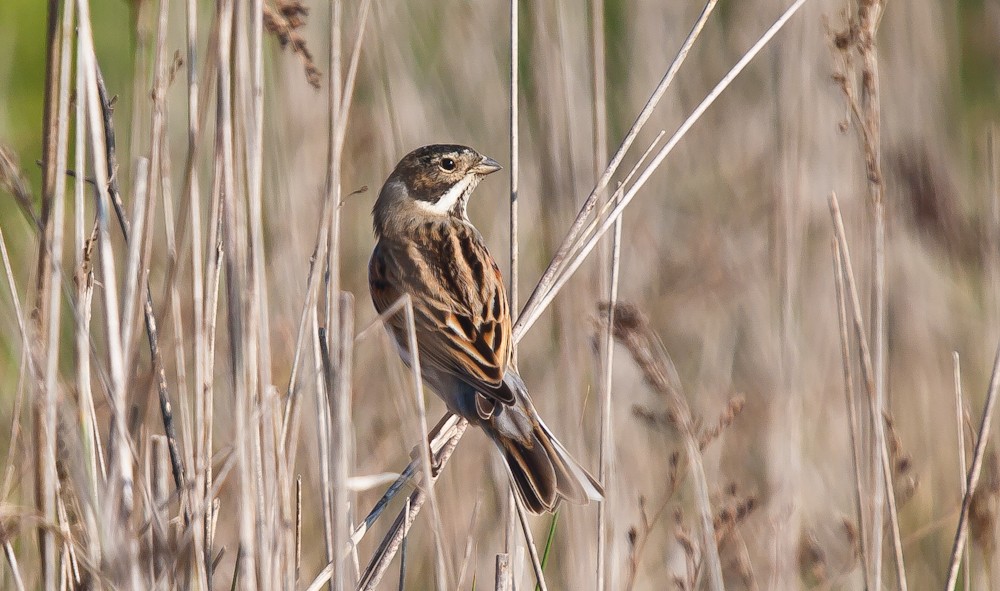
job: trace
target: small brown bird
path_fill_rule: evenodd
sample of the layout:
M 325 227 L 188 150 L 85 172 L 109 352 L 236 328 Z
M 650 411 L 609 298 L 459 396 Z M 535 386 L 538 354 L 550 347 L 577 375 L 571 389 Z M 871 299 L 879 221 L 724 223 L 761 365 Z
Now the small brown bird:
M 381 313 L 406 293 L 411 297 L 422 376 L 452 411 L 483 428 L 503 454 L 515 489 L 531 512 L 552 511 L 561 498 L 581 505 L 602 498 L 602 486 L 575 461 L 542 422 L 532 404 L 524 383 L 511 364 L 511 319 L 502 275 L 478 231 L 467 218 L 467 203 L 472 192 L 485 176 L 502 169 L 496 161 L 460 145 L 431 145 L 417 149 L 403 158 L 383 185 L 373 211 L 376 244 L 369 265 L 369 286 L 375 308 Z M 406 323 L 401 314 L 394 315 L 386 322 L 404 362 L 410 363 Z

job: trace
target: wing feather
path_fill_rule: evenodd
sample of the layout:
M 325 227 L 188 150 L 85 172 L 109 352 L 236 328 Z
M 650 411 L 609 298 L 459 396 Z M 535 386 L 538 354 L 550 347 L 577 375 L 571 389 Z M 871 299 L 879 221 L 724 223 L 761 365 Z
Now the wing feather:
M 369 285 L 375 307 L 380 313 L 405 294 L 409 294 L 413 303 L 415 327 L 422 366 L 444 371 L 465 382 L 487 397 L 509 405 L 514 402 L 514 395 L 502 382 L 510 357 L 510 340 L 511 326 L 508 303 L 501 273 L 475 229 L 461 222 L 426 226 L 417 236 L 417 240 L 403 244 L 383 239 L 377 245 L 369 266 Z M 407 341 L 405 318 L 398 314 L 387 320 L 398 343 L 405 349 Z

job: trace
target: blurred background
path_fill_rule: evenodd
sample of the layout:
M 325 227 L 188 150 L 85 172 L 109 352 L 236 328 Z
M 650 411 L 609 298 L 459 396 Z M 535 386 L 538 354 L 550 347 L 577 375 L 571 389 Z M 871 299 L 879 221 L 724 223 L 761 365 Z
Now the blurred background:
M 642 310 L 672 356 L 692 410 L 705 426 L 715 426 L 735 395 L 744 397 L 742 409 L 704 450 L 705 467 L 715 507 L 750 505 L 719 549 L 728 588 L 862 588 L 854 536 L 855 493 L 834 284 L 828 195 L 839 196 L 866 315 L 871 295 L 872 226 L 862 148 L 843 91 L 833 78 L 845 65 L 833 39 L 858 7 L 838 0 L 810 0 L 686 136 L 624 214 L 619 297 Z M 952 351 L 959 354 L 970 428 L 978 424 L 1000 332 L 1000 262 L 996 176 L 991 177 L 987 138 L 1000 119 L 1000 4 L 995 0 L 920 0 L 888 4 L 878 34 L 882 153 L 887 209 L 887 393 L 896 442 L 896 489 L 904 560 L 912 589 L 943 587 L 962 494 L 956 429 Z M 367 295 L 367 260 L 374 243 L 369 212 L 383 180 L 406 152 L 428 143 L 465 143 L 509 166 L 510 10 L 504 2 L 374 2 L 363 43 L 343 154 L 342 194 L 368 187 L 341 205 L 342 288 L 355 294 L 358 331 L 376 318 Z M 520 4 L 520 245 L 519 290 L 523 304 L 595 182 L 590 13 L 580 3 L 547 1 Z M 264 33 L 263 217 L 273 385 L 285 395 L 327 180 L 328 5 L 311 1 L 299 34 L 320 73 L 318 90 L 307 80 L 303 57 Z M 608 588 L 662 589 L 692 578 L 685 561 L 684 530 L 698 530 L 688 482 L 671 489 L 671 455 L 682 448 L 674 429 L 641 417 L 667 409 L 623 348 L 617 350 L 613 385 L 613 477 L 605 483 L 609 516 Z M 600 371 L 598 305 L 606 296 L 606 253 L 598 249 L 519 345 L 519 367 L 541 415 L 572 453 L 596 474 L 600 439 Z M 495 555 L 504 548 L 506 477 L 491 446 L 479 432 L 470 432 L 436 485 L 449 583 L 467 589 L 491 586 Z M 701 11 L 700 3 L 608 0 L 604 1 L 608 150 L 613 153 Z M 127 208 L 137 159 L 150 151 L 151 65 L 158 3 L 100 0 L 92 4 L 95 48 L 115 108 L 121 185 Z M 355 343 L 352 404 L 353 476 L 400 471 L 421 434 L 406 369 L 378 331 Z M 16 155 L 33 195 L 40 195 L 46 5 L 32 0 L 0 1 L 0 142 Z M 659 130 L 671 133 L 788 4 L 776 0 L 722 1 L 625 163 L 626 171 Z M 595 507 L 566 506 L 560 512 L 547 571 L 550 589 L 593 589 L 597 523 Z M 30 402 L 14 417 L 23 349 L 6 280 L 0 294 L 0 443 L 6 457 L 29 457 L 30 437 L 10 448 L 11 424 L 29 425 Z M 972 544 L 972 588 L 995 588 L 996 511 L 1000 508 L 1000 470 L 989 456 Z M 500 173 L 483 182 L 470 204 L 470 215 L 509 278 L 509 180 Z M 36 229 L 7 194 L 0 190 L 0 219 L 21 304 L 31 302 L 38 246 Z M 181 192 L 187 147 L 185 62 L 168 90 L 165 140 L 172 186 Z M 225 322 L 218 322 L 215 447 L 221 458 L 234 436 Z M 407 589 L 434 585 L 435 549 L 426 511 L 411 530 Z M 319 513 L 316 426 L 304 418 L 294 473 L 302 475 L 305 515 Z M 237 502 L 223 481 L 216 547 L 227 546 L 213 584 L 227 589 L 234 569 Z M 325 565 L 321 520 L 305 518 L 301 589 Z M 14 485 L 2 503 L 5 516 L 34 511 L 31 467 L 14 464 Z M 74 409 L 73 322 L 63 322 L 61 413 Z M 161 213 L 148 264 L 155 305 L 162 309 L 166 253 Z M 37 585 L 37 546 L 30 526 L 12 538 L 29 589 Z M 211 194 L 213 103 L 209 100 L 198 179 L 206 212 Z M 185 53 L 184 4 L 173 1 L 168 10 L 166 54 Z M 142 354 L 128 395 L 150 390 L 149 355 Z M 345 5 L 344 52 L 349 55 L 357 30 L 357 6 Z M 206 52 L 213 7 L 199 2 L 199 51 Z M 354 495 L 357 512 L 366 512 L 382 492 L 379 488 Z M 514 568 L 521 590 L 534 583 L 523 553 Z M 149 405 L 143 429 L 162 432 L 155 404 Z M 362 564 L 373 549 L 383 523 L 359 548 Z M 534 518 L 535 539 L 545 541 L 551 520 Z M 300 378 L 306 393 L 317 378 L 311 362 Z M 444 406 L 428 394 L 429 420 L 436 421 Z M 107 397 L 95 395 L 99 417 L 108 417 Z M 166 369 L 172 387 L 179 382 L 173 358 Z M 306 395 L 302 412 L 315 413 L 315 395 Z M 193 323 L 187 302 L 180 309 L 185 327 Z M 169 350 L 177 337 L 168 327 L 163 337 Z M 0 585 L 7 589 L 11 574 L 4 563 Z M 885 581 L 894 580 L 887 549 Z M 97 346 L 94 364 L 108 363 Z

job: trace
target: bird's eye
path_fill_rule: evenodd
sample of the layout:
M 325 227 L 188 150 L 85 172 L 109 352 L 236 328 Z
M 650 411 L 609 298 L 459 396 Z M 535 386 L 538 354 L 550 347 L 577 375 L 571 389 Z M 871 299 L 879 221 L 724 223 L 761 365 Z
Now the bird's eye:
M 456 165 L 454 159 L 445 157 L 440 162 L 440 167 L 444 170 L 449 172 L 454 170 Z

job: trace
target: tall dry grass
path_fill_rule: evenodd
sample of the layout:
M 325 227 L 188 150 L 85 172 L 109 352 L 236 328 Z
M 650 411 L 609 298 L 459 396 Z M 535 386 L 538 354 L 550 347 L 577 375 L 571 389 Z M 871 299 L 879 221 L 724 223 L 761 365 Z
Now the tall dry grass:
M 989 132 L 956 124 L 958 28 L 951 3 L 805 0 L 783 18 L 788 2 L 727 3 L 591 2 L 588 11 L 570 3 L 305 3 L 294 0 L 134 2 L 135 71 L 107 76 L 137 89 L 106 87 L 88 0 L 50 0 L 47 49 L 40 187 L 31 186 L 11 150 L 0 151 L 0 186 L 24 214 L 0 222 L 4 275 L 0 320 L 16 371 L 2 376 L 4 431 L 0 587 L 18 589 L 404 588 L 680 589 L 921 588 L 997 586 L 995 556 L 1000 477 L 988 433 L 998 381 L 993 355 L 1000 332 L 998 162 Z M 511 283 L 519 366 L 542 416 L 567 447 L 606 482 L 600 506 L 562 506 L 557 517 L 526 517 L 512 502 L 504 470 L 487 440 L 455 419 L 434 425 L 445 409 L 399 361 L 365 295 L 371 202 L 394 163 L 413 147 L 434 142 L 464 142 L 510 166 L 511 186 L 493 177 L 477 191 L 470 211 Z

